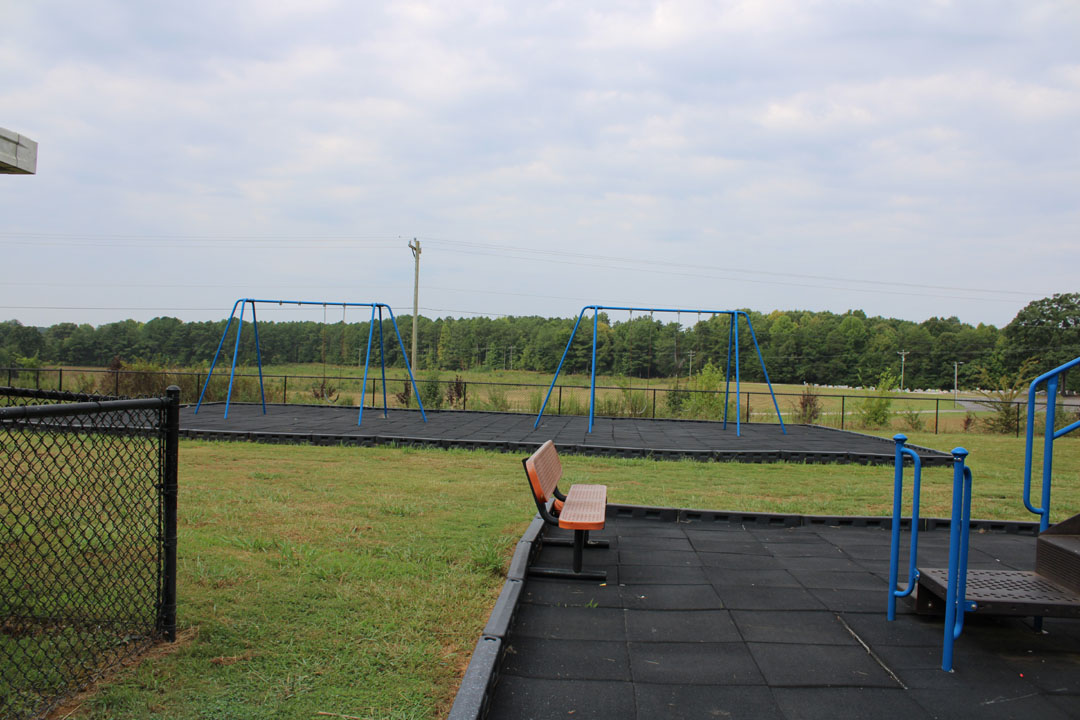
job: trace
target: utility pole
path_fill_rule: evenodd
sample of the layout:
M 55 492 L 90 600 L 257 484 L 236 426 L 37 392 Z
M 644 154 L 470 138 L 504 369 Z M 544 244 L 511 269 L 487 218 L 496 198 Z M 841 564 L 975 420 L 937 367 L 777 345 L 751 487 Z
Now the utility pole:
M 514 345 L 511 344 L 509 349 L 510 357 L 510 369 L 512 372 L 513 368 L 513 359 Z
M 421 250 L 420 243 L 415 237 L 409 246 L 415 260 L 414 279 L 414 309 L 412 321 L 412 353 L 411 364 L 414 372 L 417 368 L 418 319 L 418 290 L 419 266 Z
M 957 361 L 954 361 L 954 409 L 957 404 L 958 400 L 958 367 L 965 363 Z
M 903 391 L 904 389 L 904 375 L 906 356 L 911 351 L 898 351 L 897 354 L 901 356 L 902 364 L 900 383 L 900 390 Z
M 689 359 L 689 369 L 688 378 L 692 377 L 693 362 L 695 351 L 692 349 L 688 351 Z

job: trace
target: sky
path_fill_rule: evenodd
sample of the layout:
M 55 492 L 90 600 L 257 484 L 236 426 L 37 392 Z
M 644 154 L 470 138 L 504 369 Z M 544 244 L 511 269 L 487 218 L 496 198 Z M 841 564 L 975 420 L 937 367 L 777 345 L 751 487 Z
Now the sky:
M 701 309 L 849 311 L 920 321 L 936 316 L 1004 326 L 1031 300 L 1080 289 L 1080 6 L 1073 0 L 677 2 L 358 2 L 354 0 L 134 1 L 0 0 L 0 125 L 39 142 L 37 175 L 0 177 L 0 317 L 35 326 L 174 316 L 186 320 L 223 320 L 237 298 L 389 303 L 397 314 L 411 313 L 414 265 L 409 240 L 421 241 L 419 306 L 426 316 L 518 315 L 573 316 L 586 304 Z M 339 309 L 265 307 L 260 320 L 339 319 Z

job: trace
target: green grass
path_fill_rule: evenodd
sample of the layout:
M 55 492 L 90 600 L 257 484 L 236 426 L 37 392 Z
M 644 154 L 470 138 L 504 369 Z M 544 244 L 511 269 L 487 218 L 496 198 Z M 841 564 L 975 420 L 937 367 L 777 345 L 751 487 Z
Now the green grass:
M 151 656 L 86 699 L 72 718 L 311 718 L 321 711 L 368 718 L 437 718 L 447 712 L 471 652 L 502 584 L 502 575 L 516 541 L 534 513 L 517 455 L 402 448 L 339 448 L 183 442 L 181 452 L 179 619 L 183 634 L 196 636 L 171 653 Z M 882 515 L 890 512 L 892 468 L 838 465 L 754 465 L 567 457 L 563 461 L 568 481 L 608 483 L 610 502 L 753 511 Z M 970 451 L 975 481 L 975 517 L 1030 520 L 1019 499 L 1022 443 L 1008 437 L 911 435 L 911 442 L 946 450 L 964 442 Z M 1055 520 L 1080 511 L 1080 442 L 1069 439 L 1058 442 Z M 923 516 L 948 515 L 951 470 L 931 469 L 926 474 Z

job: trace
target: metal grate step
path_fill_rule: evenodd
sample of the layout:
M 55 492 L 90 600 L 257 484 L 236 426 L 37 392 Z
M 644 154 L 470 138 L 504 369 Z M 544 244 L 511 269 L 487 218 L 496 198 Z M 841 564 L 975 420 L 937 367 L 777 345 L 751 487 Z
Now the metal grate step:
M 967 577 L 966 597 L 968 601 L 976 603 L 978 612 L 983 614 L 1080 618 L 1080 594 L 1034 572 L 989 570 L 969 570 Z M 948 573 L 947 569 L 920 569 L 917 600 L 917 613 L 940 614 L 944 612 Z

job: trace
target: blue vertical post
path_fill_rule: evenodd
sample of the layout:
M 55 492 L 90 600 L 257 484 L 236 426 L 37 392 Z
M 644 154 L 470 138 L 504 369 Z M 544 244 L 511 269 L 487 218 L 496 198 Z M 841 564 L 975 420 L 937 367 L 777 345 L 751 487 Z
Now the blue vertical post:
M 1053 453 L 1053 443 L 1055 438 L 1056 404 L 1056 397 L 1060 375 L 1055 374 L 1047 382 L 1047 405 L 1045 422 L 1046 426 L 1044 436 L 1044 450 L 1042 468 L 1041 506 L 1042 512 L 1040 516 L 1040 533 L 1049 528 L 1050 514 Z
M 903 448 L 907 438 L 902 434 L 898 434 L 893 437 L 895 444 L 893 508 L 890 549 L 889 594 L 888 600 L 887 617 L 888 621 L 894 621 L 896 613 L 896 596 L 898 573 L 900 532 L 902 503 L 903 461 Z M 913 527 L 912 532 L 918 531 Z
M 741 396 L 740 385 L 739 341 L 739 336 L 737 326 L 738 313 L 733 313 L 734 336 L 735 358 L 736 386 L 736 421 L 737 437 L 741 437 L 741 431 L 740 418 L 741 414 L 740 407 L 740 400 Z
M 942 669 L 952 672 L 954 643 L 962 631 L 965 608 L 967 543 L 968 528 L 965 516 L 965 507 L 970 508 L 970 471 L 965 466 L 965 461 L 968 451 L 960 446 L 952 451 L 954 472 L 953 477 L 953 494 L 951 518 L 948 580 L 945 610 L 944 638 L 942 660 Z
M 731 359 L 732 337 L 732 331 L 734 327 L 735 319 L 734 313 L 729 313 L 729 334 L 727 352 L 727 359 L 725 371 L 725 395 L 723 429 L 726 430 L 728 415 L 729 394 L 730 382 Z
M 594 320 L 592 350 L 591 385 L 590 386 L 590 399 L 589 416 L 588 433 L 592 432 L 594 420 L 595 392 L 596 364 L 597 348 L 597 334 L 598 312 L 598 306 L 594 306 Z
M 233 386 L 239 346 L 241 336 L 244 313 L 246 306 L 246 301 L 241 307 L 240 315 L 238 319 L 238 328 L 234 346 L 234 354 L 232 360 L 232 364 L 230 372 L 230 378 L 226 400 L 224 419 L 227 419 L 231 400 L 231 393 Z
M 583 308 L 578 317 L 573 327 L 572 331 L 557 368 L 556 372 L 539 413 L 534 423 L 534 429 L 537 428 L 556 383 L 564 363 L 566 357 L 570 348 L 586 308 Z
M 362 420 L 365 400 L 366 396 L 366 383 L 368 375 L 372 339 L 373 335 L 375 312 L 375 304 L 371 305 L 371 317 L 369 321 L 369 334 L 366 351 L 362 386 L 361 401 L 358 417 L 358 426 L 362 425 Z
M 252 321 L 254 333 L 255 345 L 258 367 L 260 391 L 262 405 L 262 409 L 264 416 L 266 413 L 266 407 L 265 394 L 261 361 L 261 352 L 259 338 L 255 303 L 252 301 Z
M 387 399 L 386 376 L 385 350 L 383 330 L 382 306 L 380 304 L 379 309 L 379 330 L 380 348 L 381 370 L 381 377 L 384 406 L 384 418 L 388 418 L 388 404 Z
M 237 300 L 233 307 L 225 329 L 220 340 L 204 385 L 199 397 L 194 413 L 197 414 L 204 396 L 209 384 L 224 342 L 236 312 L 236 307 L 244 300 Z

